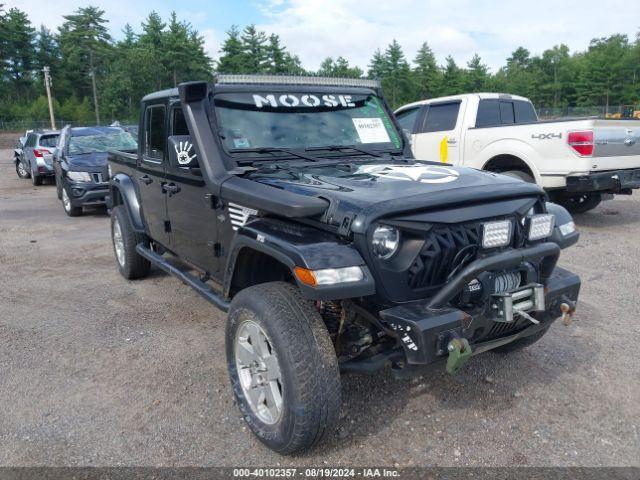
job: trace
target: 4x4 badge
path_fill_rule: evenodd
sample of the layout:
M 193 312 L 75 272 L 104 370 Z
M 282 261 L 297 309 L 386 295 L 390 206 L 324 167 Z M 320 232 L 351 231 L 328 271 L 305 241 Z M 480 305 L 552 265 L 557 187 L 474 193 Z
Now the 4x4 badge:
M 187 141 L 181 142 L 178 144 L 174 145 L 177 157 L 177 162 L 181 165 L 185 165 L 191 162 L 196 156 L 195 154 L 190 156 L 189 153 L 192 147 L 191 143 Z

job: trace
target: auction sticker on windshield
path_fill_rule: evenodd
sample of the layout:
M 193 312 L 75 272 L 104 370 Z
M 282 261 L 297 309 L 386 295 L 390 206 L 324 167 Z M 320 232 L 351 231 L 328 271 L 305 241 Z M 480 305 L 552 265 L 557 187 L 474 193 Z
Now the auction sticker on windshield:
M 388 143 L 391 141 L 386 128 L 381 118 L 353 118 L 352 120 L 361 142 L 364 143 Z

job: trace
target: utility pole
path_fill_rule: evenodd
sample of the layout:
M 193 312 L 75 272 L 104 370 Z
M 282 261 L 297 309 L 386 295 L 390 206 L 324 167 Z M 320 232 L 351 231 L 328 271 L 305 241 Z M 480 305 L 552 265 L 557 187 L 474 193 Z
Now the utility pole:
M 54 115 L 52 99 L 51 90 L 51 86 L 50 67 L 45 65 L 43 69 L 44 75 L 44 79 L 48 101 L 49 112 L 50 116 L 50 121 L 52 130 L 56 130 L 55 120 Z
M 90 51 L 90 73 L 92 80 L 93 96 L 94 102 L 94 106 L 96 118 L 96 124 L 100 126 L 100 119 L 98 103 L 97 89 L 96 85 L 95 70 L 93 62 L 93 51 Z

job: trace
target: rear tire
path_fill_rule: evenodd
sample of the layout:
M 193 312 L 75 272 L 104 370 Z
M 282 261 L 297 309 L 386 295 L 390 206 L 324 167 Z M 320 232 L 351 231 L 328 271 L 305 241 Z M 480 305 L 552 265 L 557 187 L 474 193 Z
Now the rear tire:
M 523 171 L 517 170 L 512 170 L 508 171 L 500 172 L 502 174 L 510 177 L 519 179 L 524 181 L 528 183 L 536 183 L 534 178 L 528 173 Z
M 231 303 L 226 330 L 226 346 L 228 370 L 233 390 L 243 417 L 257 438 L 271 449 L 282 454 L 293 454 L 308 450 L 333 433 L 338 422 L 341 402 L 341 388 L 336 354 L 327 329 L 312 302 L 305 298 L 295 286 L 282 282 L 271 282 L 250 287 L 238 293 Z
M 128 213 L 123 205 L 119 205 L 113 208 L 111 215 L 111 232 L 112 242 L 118 270 L 123 277 L 130 280 L 143 278 L 147 276 L 151 266 L 150 262 L 136 251 L 136 246 L 141 243 L 148 247 L 149 242 L 147 236 L 135 231 L 132 226 Z
M 599 193 L 585 193 L 585 194 L 573 196 L 564 196 L 557 199 L 557 202 L 564 207 L 571 213 L 576 214 L 582 214 L 595 208 L 602 202 L 602 195 Z
M 546 334 L 550 327 L 547 327 L 528 337 L 521 338 L 505 345 L 503 345 L 492 350 L 498 353 L 505 354 L 520 350 L 534 344 L 542 338 Z
M 31 175 L 32 183 L 35 186 L 41 186 L 43 183 L 43 177 L 40 176 L 32 173 Z

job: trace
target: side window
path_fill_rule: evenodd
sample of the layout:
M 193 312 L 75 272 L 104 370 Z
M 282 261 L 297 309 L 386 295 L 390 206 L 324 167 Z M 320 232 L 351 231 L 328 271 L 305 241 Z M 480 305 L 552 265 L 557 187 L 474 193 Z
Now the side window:
M 145 135 L 144 154 L 147 157 L 160 160 L 164 159 L 164 153 L 166 137 L 165 126 L 165 106 L 150 106 L 145 111 L 145 116 L 144 131 Z
M 485 100 L 480 100 L 478 108 L 476 123 L 475 127 L 484 127 L 500 125 L 501 121 L 500 108 L 498 100 L 484 99 Z
M 34 147 L 36 143 L 36 138 L 38 137 L 34 134 L 29 134 L 29 135 L 25 144 L 25 147 Z
M 501 124 L 506 125 L 515 124 L 515 116 L 514 111 L 513 102 L 507 101 L 500 101 L 500 108 Z
M 398 123 L 402 129 L 414 134 L 414 128 L 417 117 L 420 111 L 420 107 L 415 107 L 415 108 L 404 110 L 396 115 Z
M 449 131 L 454 129 L 456 125 L 461 102 L 455 102 L 453 103 L 433 104 L 429 106 L 426 119 L 421 132 L 426 133 L 430 132 Z
M 515 112 L 515 119 L 516 123 L 533 123 L 537 122 L 537 115 L 533 106 L 530 102 L 524 101 L 514 100 L 513 104 Z
M 172 135 L 189 135 L 189 131 L 186 123 L 182 109 L 180 107 L 172 109 Z

